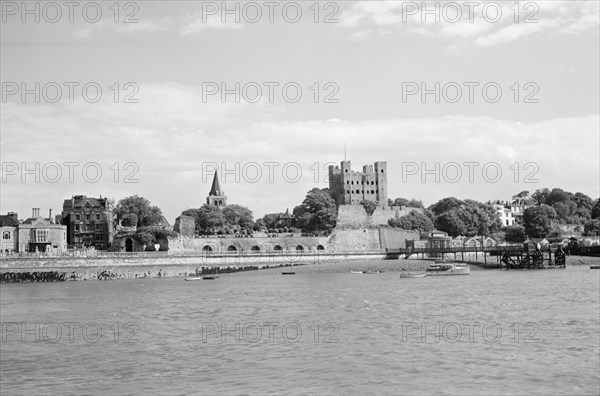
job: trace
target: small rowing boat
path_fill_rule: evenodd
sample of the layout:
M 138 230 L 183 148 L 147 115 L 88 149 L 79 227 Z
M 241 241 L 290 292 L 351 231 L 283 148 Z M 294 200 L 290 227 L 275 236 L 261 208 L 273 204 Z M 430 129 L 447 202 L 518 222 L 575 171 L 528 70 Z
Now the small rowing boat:
M 350 271 L 351 274 L 362 274 L 366 272 L 363 271 Z
M 204 279 L 201 277 L 188 277 L 190 278 L 186 278 L 183 280 L 188 281 L 198 281 Z
M 593 265 L 595 266 L 590 266 L 590 269 L 600 269 L 600 265 Z
M 282 272 L 282 275 L 295 275 L 295 272 Z

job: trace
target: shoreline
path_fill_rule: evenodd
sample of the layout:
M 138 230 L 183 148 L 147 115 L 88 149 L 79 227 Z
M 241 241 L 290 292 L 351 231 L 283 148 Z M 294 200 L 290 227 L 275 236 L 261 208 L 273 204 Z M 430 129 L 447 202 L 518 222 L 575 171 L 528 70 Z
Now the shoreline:
M 110 260 L 103 265 L 61 266 L 51 266 L 0 268 L 0 283 L 29 283 L 67 281 L 105 280 L 150 278 L 166 278 L 223 274 L 262 270 L 270 270 L 297 267 L 312 268 L 322 273 L 343 273 L 353 271 L 369 271 L 398 272 L 403 270 L 412 271 L 422 271 L 435 261 L 434 259 L 407 259 L 385 260 L 380 253 L 370 255 L 341 255 L 332 259 L 317 261 L 309 260 L 313 257 L 304 257 L 304 260 L 272 262 L 240 263 L 209 263 L 197 261 L 189 263 L 151 264 L 142 264 L 110 263 Z M 577 266 L 598 265 L 598 258 L 582 256 L 567 256 L 567 266 Z M 473 271 L 501 270 L 495 263 L 485 265 L 483 261 L 465 261 Z

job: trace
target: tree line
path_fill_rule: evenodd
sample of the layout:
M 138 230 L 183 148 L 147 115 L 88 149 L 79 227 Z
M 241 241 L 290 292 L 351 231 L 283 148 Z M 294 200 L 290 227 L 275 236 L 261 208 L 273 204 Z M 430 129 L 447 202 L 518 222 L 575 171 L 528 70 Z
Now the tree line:
M 500 241 L 521 242 L 528 237 L 560 237 L 564 226 L 569 225 L 585 235 L 600 235 L 600 199 L 595 200 L 580 192 L 573 193 L 557 188 L 543 188 L 531 193 L 523 191 L 512 197 L 512 201 L 498 203 L 508 208 L 513 204 L 525 207 L 522 224 L 507 226 L 502 224 L 491 201 L 484 203 L 469 199 L 450 197 L 443 198 L 426 208 L 420 200 L 403 198 L 389 199 L 388 206 L 401 206 L 420 209 L 389 220 L 388 226 L 409 230 L 428 231 L 435 229 L 446 232 L 451 236 L 471 236 L 482 235 L 491 236 Z M 337 206 L 328 189 L 312 188 L 306 195 L 301 204 L 293 208 L 293 221 L 291 226 L 283 217 L 283 213 L 269 213 L 254 221 L 252 211 L 244 206 L 233 204 L 220 208 L 205 204 L 198 208 L 184 210 L 182 214 L 194 218 L 198 235 L 226 235 L 249 236 L 258 231 L 267 233 L 298 232 L 327 235 L 335 228 L 337 217 Z M 135 195 L 120 200 L 113 209 L 115 225 L 136 226 L 135 238 L 142 244 L 151 245 L 164 236 L 177 235 L 161 227 L 162 211 L 145 198 Z M 373 201 L 361 201 L 368 214 L 372 214 L 377 206 Z

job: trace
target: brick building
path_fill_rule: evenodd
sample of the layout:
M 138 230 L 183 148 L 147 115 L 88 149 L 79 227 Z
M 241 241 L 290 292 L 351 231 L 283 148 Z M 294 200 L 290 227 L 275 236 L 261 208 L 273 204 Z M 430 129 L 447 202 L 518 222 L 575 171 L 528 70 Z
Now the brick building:
M 17 213 L 10 212 L 5 215 L 0 215 L 0 252 L 4 254 L 16 252 L 18 251 L 18 228 L 19 224 L 18 217 Z
M 68 244 L 77 247 L 94 247 L 101 250 L 108 249 L 113 240 L 113 216 L 106 198 L 99 198 L 87 197 L 83 195 L 78 195 L 68 199 L 64 200 L 62 213 L 60 217 L 62 225 L 66 225 L 68 230 L 67 239 Z
M 375 162 L 374 165 L 364 165 L 362 172 L 351 170 L 351 161 L 342 161 L 340 167 L 329 166 L 329 190 L 337 205 L 355 205 L 364 200 L 375 202 L 377 206 L 384 209 L 388 207 L 387 188 L 387 161 L 381 161 Z

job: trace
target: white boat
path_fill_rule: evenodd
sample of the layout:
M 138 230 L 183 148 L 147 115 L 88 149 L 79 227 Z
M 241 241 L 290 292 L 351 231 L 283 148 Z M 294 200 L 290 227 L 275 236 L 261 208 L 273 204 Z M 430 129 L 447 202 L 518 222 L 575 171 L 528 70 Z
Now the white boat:
M 186 281 L 194 281 L 203 280 L 203 278 L 201 277 L 190 277 L 188 278 L 183 279 Z
M 410 272 L 401 272 L 400 274 L 400 278 L 421 278 L 427 276 L 427 273 L 425 272 L 420 272 L 416 273 Z
M 362 274 L 365 272 L 363 271 L 350 271 L 351 274 Z
M 431 264 L 429 268 L 426 269 L 426 274 L 429 276 L 436 275 L 468 275 L 470 272 L 470 267 L 463 263 L 437 263 L 435 264 Z

